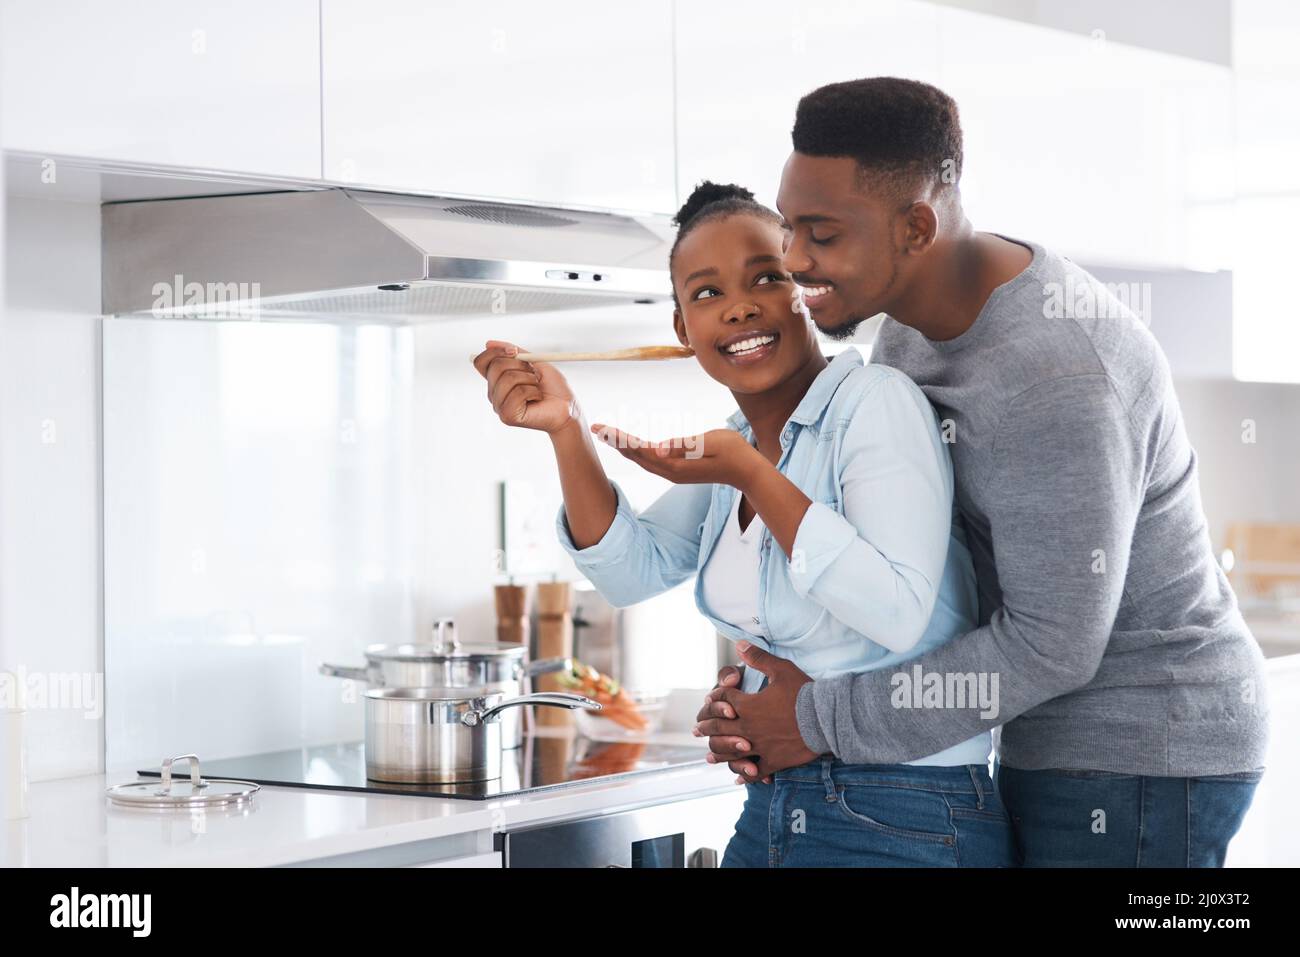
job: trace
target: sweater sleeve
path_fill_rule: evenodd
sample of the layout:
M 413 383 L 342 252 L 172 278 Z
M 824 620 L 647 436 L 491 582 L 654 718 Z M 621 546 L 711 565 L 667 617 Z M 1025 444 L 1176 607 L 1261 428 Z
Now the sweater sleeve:
M 937 753 L 1088 683 L 1100 666 L 1121 600 L 1133 534 L 1144 491 L 1143 444 L 1134 439 L 1129 419 L 1107 376 L 1090 374 L 1057 379 L 1028 389 L 1011 402 L 999 426 L 984 497 L 1003 602 L 986 625 L 908 661 L 908 667 L 946 676 L 984 674 L 998 691 L 993 715 L 972 702 L 968 707 L 906 708 L 893 704 L 894 670 L 888 668 L 808 682 L 799 691 L 796 710 L 800 732 L 811 751 L 832 754 L 849 763 L 898 763 Z

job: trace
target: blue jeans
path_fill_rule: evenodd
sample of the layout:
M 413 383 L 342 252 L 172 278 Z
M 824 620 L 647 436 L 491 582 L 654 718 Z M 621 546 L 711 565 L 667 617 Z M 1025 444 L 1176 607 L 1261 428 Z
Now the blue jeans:
M 1014 867 L 1015 849 L 1010 822 L 986 766 L 851 765 L 825 755 L 806 764 L 775 773 L 772 784 L 747 783 L 747 800 L 722 858 L 721 867 Z
M 1076 769 L 1025 770 L 994 764 L 995 781 L 1011 816 L 1021 865 L 1028 867 L 1222 867 L 1229 841 L 1239 829 L 1264 769 L 1206 777 L 1155 777 Z

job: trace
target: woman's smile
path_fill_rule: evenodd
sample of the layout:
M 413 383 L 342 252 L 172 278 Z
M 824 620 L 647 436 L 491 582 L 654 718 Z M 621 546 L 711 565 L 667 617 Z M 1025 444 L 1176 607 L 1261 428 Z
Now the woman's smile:
M 719 350 L 731 365 L 749 366 L 763 361 L 773 355 L 779 346 L 780 334 L 772 330 L 740 334 L 730 337 L 719 344 Z

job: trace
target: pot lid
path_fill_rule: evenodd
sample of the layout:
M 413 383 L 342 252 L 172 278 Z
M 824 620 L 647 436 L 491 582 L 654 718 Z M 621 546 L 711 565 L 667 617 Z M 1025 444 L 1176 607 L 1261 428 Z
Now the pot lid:
M 429 643 L 415 643 L 376 645 L 367 647 L 365 654 L 372 659 L 407 661 L 425 661 L 451 658 L 460 659 L 503 659 L 522 658 L 526 651 L 525 645 L 512 643 L 482 642 L 478 643 L 459 643 L 452 647 L 439 647 Z
M 189 754 L 163 760 L 161 780 L 129 783 L 108 788 L 106 792 L 111 802 L 123 806 L 168 809 L 200 809 L 239 806 L 249 803 L 261 786 L 247 781 L 202 778 L 197 755 Z M 172 778 L 172 765 L 176 762 L 189 760 L 190 775 L 188 780 L 177 781 Z
M 477 686 L 428 686 L 416 688 L 390 687 L 371 688 L 364 693 L 367 698 L 391 700 L 446 701 L 471 702 L 476 704 L 489 703 L 494 704 L 505 696 L 499 689 Z
M 463 642 L 457 637 L 454 620 L 450 618 L 439 618 L 434 623 L 432 640 L 427 643 L 412 643 L 372 645 L 366 649 L 366 656 L 377 660 L 422 661 L 446 659 L 493 660 L 506 660 L 523 658 L 527 650 L 525 644 L 504 642 Z

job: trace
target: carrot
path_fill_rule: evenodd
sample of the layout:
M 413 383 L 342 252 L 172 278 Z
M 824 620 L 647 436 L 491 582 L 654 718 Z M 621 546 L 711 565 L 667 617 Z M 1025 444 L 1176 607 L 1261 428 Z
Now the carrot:
M 575 661 L 572 670 L 559 676 L 560 682 L 567 688 L 594 699 L 603 706 L 601 715 L 631 730 L 642 730 L 649 724 L 635 702 L 614 678 L 601 673 L 593 667 Z

